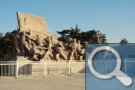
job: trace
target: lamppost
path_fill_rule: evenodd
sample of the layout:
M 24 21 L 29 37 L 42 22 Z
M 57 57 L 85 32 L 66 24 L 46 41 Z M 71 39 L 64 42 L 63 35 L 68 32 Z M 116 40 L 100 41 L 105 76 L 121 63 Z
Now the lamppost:
M 97 43 L 101 43 L 102 37 L 102 35 L 100 31 L 98 30 L 96 35 L 97 39 Z

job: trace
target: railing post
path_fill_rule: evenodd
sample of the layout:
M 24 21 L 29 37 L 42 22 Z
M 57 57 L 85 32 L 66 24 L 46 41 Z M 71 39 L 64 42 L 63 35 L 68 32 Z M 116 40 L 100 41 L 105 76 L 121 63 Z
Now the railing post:
M 126 65 L 127 62 L 125 58 L 125 60 L 125 73 L 127 73 L 126 71 L 127 69 L 126 70 L 127 64 Z
M 69 59 L 68 66 L 68 76 L 72 75 L 71 74 L 71 61 Z
M 18 80 L 18 61 L 16 61 L 16 77 Z
M 44 77 L 46 77 L 46 61 L 44 61 Z

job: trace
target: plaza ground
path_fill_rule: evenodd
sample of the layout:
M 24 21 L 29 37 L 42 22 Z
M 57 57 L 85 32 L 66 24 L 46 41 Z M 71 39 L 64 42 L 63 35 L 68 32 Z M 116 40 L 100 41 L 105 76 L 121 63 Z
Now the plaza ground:
M 85 75 L 83 74 L 77 74 L 79 75 L 63 76 L 56 76 L 40 77 L 24 77 L 16 79 L 14 78 L 0 78 L 0 90 L 85 90 Z

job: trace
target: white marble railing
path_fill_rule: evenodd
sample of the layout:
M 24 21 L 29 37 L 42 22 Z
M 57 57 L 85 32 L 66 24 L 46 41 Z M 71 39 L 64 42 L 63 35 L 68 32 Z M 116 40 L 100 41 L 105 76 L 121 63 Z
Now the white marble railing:
M 85 66 L 85 62 L 68 61 L 64 62 L 66 61 L 60 62 L 54 62 L 38 61 L 0 61 L 0 76 L 3 77 L 15 77 L 17 78 L 23 76 L 42 76 L 46 77 L 48 75 L 69 75 L 69 76 L 73 73 L 82 73 L 86 70 L 84 70 Z

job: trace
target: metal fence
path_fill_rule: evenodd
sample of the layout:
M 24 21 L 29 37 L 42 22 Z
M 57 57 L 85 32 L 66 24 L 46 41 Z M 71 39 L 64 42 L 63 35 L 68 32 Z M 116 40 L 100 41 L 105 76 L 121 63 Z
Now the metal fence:
M 26 62 L 22 61 L 0 61 L 0 77 L 14 77 L 19 78 L 17 77 L 32 76 L 42 76 L 46 77 L 48 75 L 71 75 L 71 63 L 76 63 L 74 62 L 70 62 L 72 61 L 66 62 L 54 62 L 38 61 L 24 61 Z M 82 63 L 84 63 L 83 61 Z
M 10 61 L 0 61 L 0 76 L 15 76 L 16 74 L 16 62 L 12 61 L 8 62 Z

